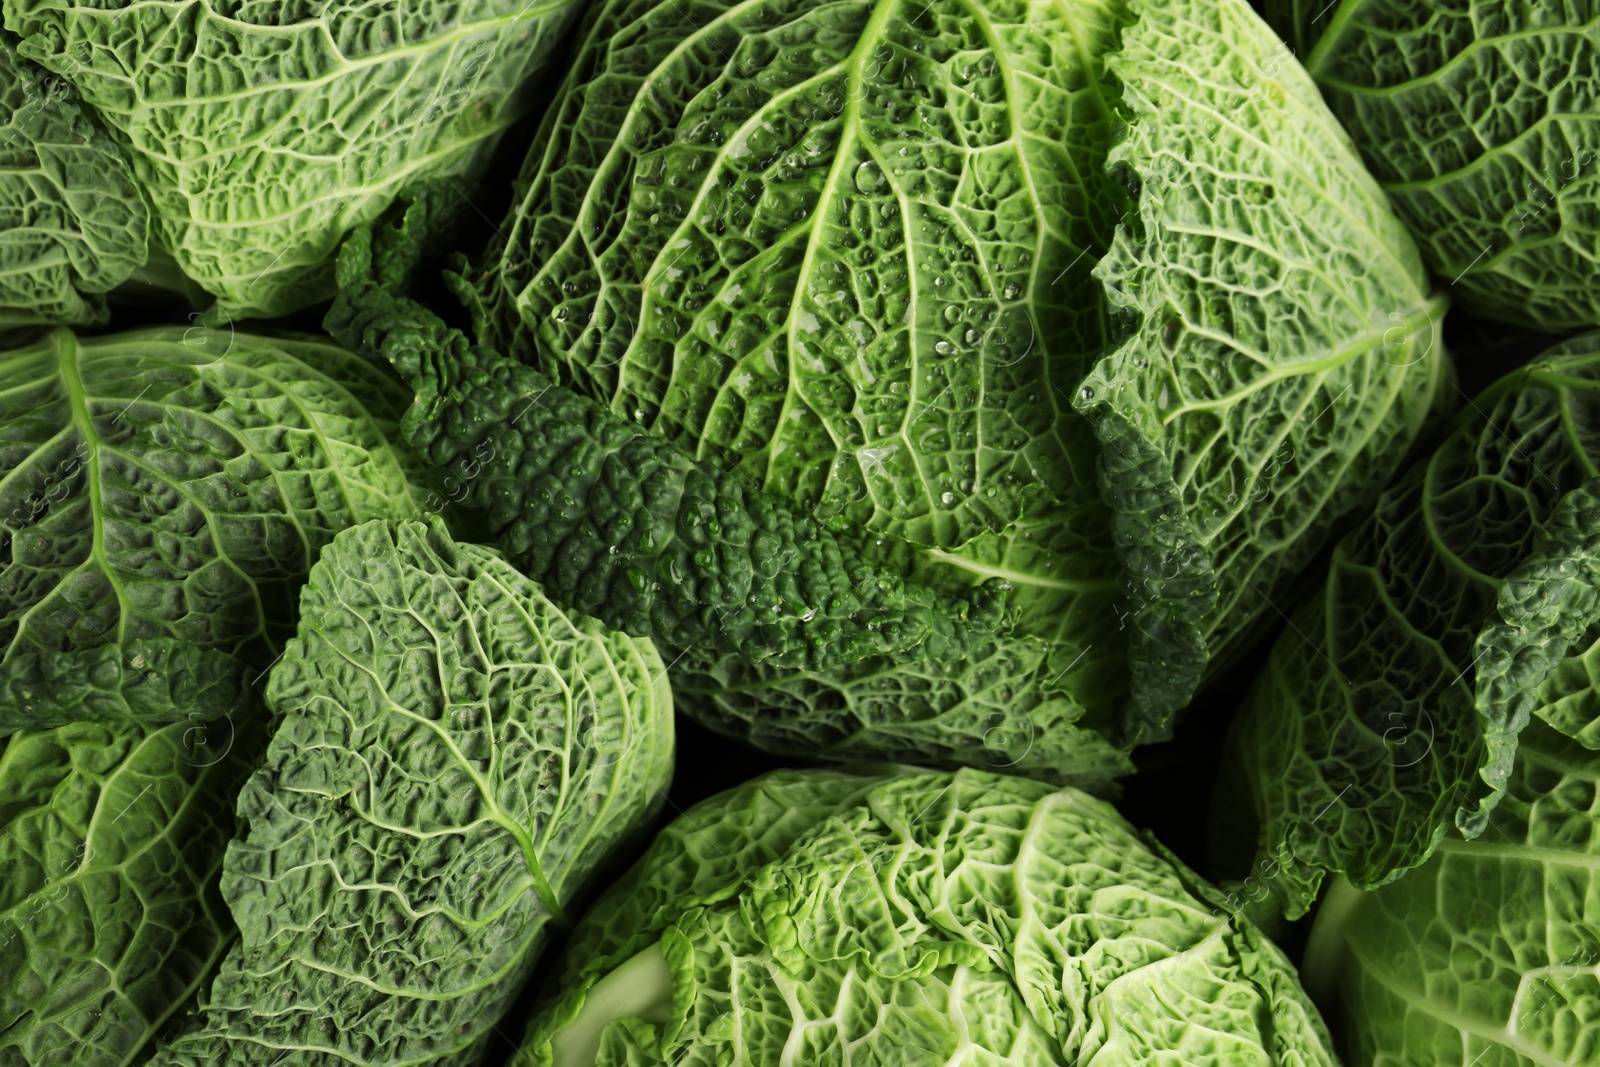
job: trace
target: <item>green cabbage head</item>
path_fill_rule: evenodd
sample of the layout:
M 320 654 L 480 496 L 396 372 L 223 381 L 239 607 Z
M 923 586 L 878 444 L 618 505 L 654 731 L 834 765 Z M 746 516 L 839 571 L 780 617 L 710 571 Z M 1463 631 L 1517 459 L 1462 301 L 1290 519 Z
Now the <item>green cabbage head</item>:
M 573 0 L 480 0 L 469 5 L 403 0 L 348 5 L 327 0 L 193 0 L 155 4 L 105 0 L 70 5 L 51 0 L 3 0 L 3 27 L 19 39 L 18 52 L 69 84 L 125 152 L 152 211 L 152 240 L 195 283 L 218 299 L 211 320 L 278 316 L 332 296 L 332 256 L 344 232 L 377 215 L 407 185 L 421 178 L 461 178 L 474 172 L 496 139 L 530 105 L 525 85 L 580 8 Z
M 1448 838 L 1426 864 L 1372 892 L 1362 892 L 1340 877 L 1321 906 L 1306 958 L 1307 982 L 1341 1001 L 1336 1023 L 1352 1063 L 1377 1067 L 1578 1067 L 1600 1061 L 1600 832 L 1600 754 L 1536 720 L 1523 733 L 1508 791 L 1482 836 L 1469 842 Z
M 1420 246 L 1429 267 L 1453 287 L 1471 313 L 1545 330 L 1600 325 L 1600 218 L 1593 209 L 1600 185 L 1600 6 L 1589 0 L 1553 4 L 1536 0 L 1342 0 L 1267 0 L 1268 15 L 1305 56 L 1305 64 Z
M 1090 729 L 1132 741 L 1166 735 L 1175 713 L 1275 616 L 1267 598 L 1314 558 L 1341 516 L 1366 503 L 1446 396 L 1439 315 L 1418 253 L 1302 69 L 1244 0 L 981 0 L 598 0 L 587 17 L 572 66 L 527 155 L 513 207 L 493 244 L 457 283 L 483 345 L 541 366 L 640 425 L 862 540 L 921 584 L 958 591 L 998 577 L 1010 583 L 1020 619 L 1015 635 L 955 665 L 868 663 L 845 672 L 776 672 L 690 650 L 673 668 L 684 709 L 716 728 L 780 753 L 979 764 L 1070 780 L 1116 769 L 1116 754 L 1080 740 Z
M 130 166 L 117 145 L 91 120 L 65 83 L 19 57 L 11 41 L 0 35 L 0 336 L 17 327 L 38 324 L 99 325 L 105 321 L 104 294 L 130 277 L 147 259 L 148 214 Z
M 567 1067 L 835 1064 L 957 1065 L 1220 1065 L 1334 1064 L 1323 1025 L 1281 953 L 1253 927 L 1218 908 L 1214 890 L 1122 820 L 1110 806 L 1073 789 L 970 770 L 950 774 L 879 765 L 846 771 L 779 771 L 707 800 L 667 827 L 641 861 L 582 919 L 554 973 L 559 993 L 535 1016 L 515 1064 Z

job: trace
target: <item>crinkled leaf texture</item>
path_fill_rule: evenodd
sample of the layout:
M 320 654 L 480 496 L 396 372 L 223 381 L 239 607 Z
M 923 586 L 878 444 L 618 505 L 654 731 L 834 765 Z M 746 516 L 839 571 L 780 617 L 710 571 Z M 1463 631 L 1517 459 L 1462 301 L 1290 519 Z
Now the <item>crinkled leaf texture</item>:
M 146 260 L 149 217 L 129 163 L 118 146 L 87 116 L 68 86 L 18 57 L 9 38 L 0 37 L 0 335 L 11 328 L 33 324 L 95 325 L 106 321 L 103 294 L 124 281 Z
M 1101 790 L 1134 768 L 1125 750 L 1079 721 L 1082 711 L 1063 670 L 1054 664 L 1048 642 L 1014 635 L 973 645 L 958 661 L 935 658 L 899 665 L 874 659 L 854 668 L 829 673 L 757 671 L 735 656 L 712 657 L 688 651 L 674 667 L 674 692 L 702 724 L 776 754 L 806 758 L 916 760 L 931 766 L 976 766 Z
M 1070 1064 L 1334 1064 L 1324 1029 L 1281 953 L 1253 928 L 1216 907 L 1211 888 L 1143 838 L 1102 801 L 1028 780 L 967 770 L 949 774 L 875 765 L 850 771 L 780 771 L 713 798 L 670 825 L 636 866 L 584 917 L 556 970 L 556 995 L 533 1019 L 517 1063 L 571 1067 L 852 1062 L 939 1066 L 973 1062 L 1060 1067 Z
M 406 437 L 430 463 L 461 472 L 457 496 L 516 567 L 539 582 L 553 599 L 631 635 L 737 655 L 751 662 L 819 671 L 876 657 L 900 661 L 947 656 L 957 660 L 1006 622 L 1006 582 L 997 578 L 969 597 L 944 596 L 877 565 L 826 527 L 713 464 L 697 462 L 670 441 L 650 433 L 531 367 L 475 345 L 426 307 L 368 278 L 347 281 L 324 320 L 328 329 L 355 349 L 391 361 L 417 393 L 401 424 Z M 341 281 L 372 268 L 369 229 L 349 240 L 338 261 Z
M 616 409 L 827 519 L 853 526 L 921 583 L 956 588 L 999 575 L 1012 583 L 1022 619 L 1020 646 L 995 651 L 1026 680 L 1000 725 L 981 713 L 985 683 L 958 665 L 859 668 L 801 678 L 690 654 L 678 666 L 692 714 L 766 747 L 889 757 L 953 749 L 947 732 L 962 717 L 970 753 L 994 724 L 1023 739 L 1050 722 L 1113 729 L 1131 684 L 1138 700 L 1126 734 L 1160 734 L 1206 673 L 1249 638 L 1272 590 L 1316 553 L 1335 521 L 1386 479 L 1436 403 L 1444 365 L 1419 257 L 1305 78 L 1243 2 L 1161 5 L 1085 0 L 1065 4 L 777 0 L 745 5 L 612 0 L 592 10 L 575 63 L 528 156 L 506 234 L 459 284 L 485 343 L 556 371 Z M 1114 238 L 1124 186 L 1106 168 L 1120 160 L 1144 180 L 1136 218 Z M 1125 97 L 1134 132 L 1111 153 Z M 1097 458 L 1105 470 L 1116 523 L 1094 484 Z M 1118 605 L 1119 551 L 1134 594 Z M 757 711 L 763 701 L 795 710 L 782 716 Z M 1040 748 L 1024 771 L 1058 756 Z
M 1136 735 L 1161 736 L 1205 675 L 1228 661 L 1276 613 L 1269 600 L 1321 549 L 1337 524 L 1390 479 L 1425 422 L 1441 407 L 1448 368 L 1439 338 L 1445 300 L 1430 296 L 1420 256 L 1296 60 L 1242 0 L 1136 0 L 1137 21 L 1107 64 L 1129 108 L 1128 134 L 1110 156 L 1139 182 L 1137 221 L 1119 228 L 1111 251 L 1096 268 L 1115 310 L 1136 317 L 1138 329 L 1083 382 L 1077 404 L 1094 422 L 1101 447 L 1100 486 L 1116 512 L 1113 531 L 1130 587 L 1134 699 L 1129 730 Z
M 524 192 L 499 241 L 463 287 L 487 344 L 554 369 L 614 409 L 828 521 L 851 524 L 917 581 L 957 591 L 997 576 L 1011 582 L 1025 630 L 1051 647 L 1000 648 L 986 659 L 1035 677 L 1023 690 L 1053 690 L 1009 725 L 1022 738 L 1031 724 L 1111 717 L 1127 688 L 1122 635 L 1113 610 L 1117 568 L 1094 478 L 1091 428 L 1071 410 L 1071 392 L 1107 339 L 1106 312 L 1090 273 L 1115 225 L 1115 188 L 1102 176 L 1114 120 L 1099 56 L 1117 40 L 1122 0 L 1075 0 L 1066 4 L 780 0 L 751 4 L 608 0 L 592 9 L 574 65 L 524 164 Z M 674 668 L 692 694 L 686 710 L 759 744 L 866 756 L 982 749 L 987 683 L 928 664 L 871 663 L 802 679 L 690 654 Z M 766 702 L 801 708 L 781 742 L 746 710 Z
M 1591 0 L 1552 4 L 1523 0 L 1456 0 L 1423 4 L 1405 0 L 1345 0 L 1333 11 L 1312 0 L 1281 0 L 1267 5 L 1270 16 L 1315 46 L 1303 51 L 1307 68 L 1418 242 L 1430 269 L 1451 282 L 1469 312 L 1547 331 L 1600 324 L 1600 220 L 1592 208 L 1600 186 L 1600 7 Z
M 224 955 L 234 926 L 216 890 L 225 848 L 233 830 L 233 799 L 266 741 L 261 723 L 242 718 L 206 723 L 194 719 L 158 726 L 132 721 L 74 723 L 49 731 L 16 733 L 0 744 L 0 926 L 0 1062 L 10 1067 L 118 1067 L 138 1061 L 166 1020 L 184 1008 Z
M 398 436 L 396 423 L 411 397 L 390 371 L 322 340 L 162 327 L 88 339 L 57 329 L 34 345 L 0 354 L 0 691 L 0 731 L 129 716 L 162 722 L 193 714 L 210 719 L 234 707 L 241 687 L 269 664 L 292 632 L 296 594 L 321 548 L 342 528 L 373 518 L 412 516 L 425 503 L 428 474 Z
M 649 819 L 663 796 L 672 765 L 671 700 L 663 664 L 652 646 L 556 608 L 528 578 L 487 548 L 452 543 L 438 519 L 430 523 L 373 521 L 340 534 L 322 554 L 302 595 L 299 631 L 268 680 L 267 703 L 283 719 L 262 764 L 243 789 L 238 806 L 248 830 L 228 848 L 221 890 L 241 933 L 203 1003 L 204 1015 L 156 1056 L 159 1067 L 294 1063 L 303 1065 L 470 1064 L 528 974 L 545 936 L 606 857 Z
M 50 0 L 3 0 L 4 27 L 20 38 L 19 52 L 72 84 L 124 147 L 154 209 L 153 236 L 193 281 L 218 298 L 207 319 L 214 326 L 240 318 L 278 316 L 333 295 L 332 257 L 343 234 L 378 214 L 407 183 L 428 178 L 459 178 L 475 170 L 500 133 L 528 108 L 527 78 L 542 65 L 580 7 L 572 0 L 481 0 L 472 4 L 387 0 L 366 4 L 206 0 L 164 5 L 111 0 L 69 5 Z
M 1479 636 L 1474 660 L 1476 704 L 1485 739 L 1486 757 L 1480 774 L 1491 790 L 1475 812 L 1468 815 L 1462 827 L 1473 836 L 1480 832 L 1512 769 L 1519 734 L 1534 713 L 1591 748 L 1600 748 L 1600 714 L 1592 697 L 1587 701 L 1561 700 L 1575 673 L 1586 677 L 1587 656 L 1600 620 L 1600 478 L 1593 478 L 1564 496 L 1540 530 L 1529 556 L 1501 584 L 1496 615 Z
M 1523 733 L 1507 796 L 1496 808 L 1483 835 L 1472 841 L 1447 840 L 1427 863 L 1392 884 L 1364 893 L 1339 879 L 1320 908 L 1303 968 L 1308 984 L 1340 999 L 1334 1026 L 1345 1036 L 1350 1062 L 1382 1067 L 1583 1067 L 1600 1061 L 1600 1028 L 1595 1010 L 1600 999 L 1600 833 L 1600 755 L 1536 721 Z
M 1594 698 L 1574 692 L 1594 637 L 1594 495 L 1600 443 L 1591 428 L 1600 417 L 1600 333 L 1558 344 L 1537 362 L 1499 382 L 1469 406 L 1433 454 L 1418 462 L 1380 500 L 1374 513 L 1336 546 L 1326 582 L 1294 614 L 1236 721 L 1229 743 L 1228 795 L 1258 826 L 1259 874 L 1292 917 L 1307 911 L 1327 871 L 1342 871 L 1361 889 L 1383 884 L 1426 859 L 1452 825 L 1475 834 L 1504 782 L 1517 732 L 1535 709 L 1579 734 Z M 1239 813 L 1220 808 L 1222 834 L 1236 839 Z
M 1567 655 L 1537 684 L 1531 704 L 1519 708 L 1520 713 L 1532 713 L 1587 748 L 1600 750 L 1600 620 L 1597 616 L 1597 594 L 1600 518 L 1595 509 L 1600 487 L 1592 481 L 1565 498 L 1544 530 L 1535 552 L 1502 588 L 1500 611 L 1510 635 L 1521 639 L 1510 647 L 1513 653 L 1552 640 L 1568 640 Z

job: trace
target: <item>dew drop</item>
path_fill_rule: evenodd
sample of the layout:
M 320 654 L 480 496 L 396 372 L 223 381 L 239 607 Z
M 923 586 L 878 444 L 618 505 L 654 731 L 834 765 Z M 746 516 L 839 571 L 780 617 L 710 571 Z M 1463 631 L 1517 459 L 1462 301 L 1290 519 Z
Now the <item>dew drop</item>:
M 937 353 L 948 356 L 956 354 L 958 351 L 957 347 L 948 341 L 944 340 L 940 340 L 935 344 L 934 348 Z
M 1020 296 L 1021 288 L 1013 283 L 1005 286 L 1002 294 L 1005 300 L 1015 300 Z
M 1083 401 L 1092 401 L 1095 395 L 1094 390 L 1091 388 L 1086 386 L 1081 388 L 1079 393 L 1080 397 Z
M 952 324 L 960 320 L 962 316 L 962 309 L 957 305 L 952 304 L 945 307 L 943 314 L 946 321 Z
M 884 185 L 885 178 L 881 169 L 876 162 L 868 160 L 859 165 L 855 173 L 855 184 L 858 192 L 864 195 L 872 195 L 878 193 Z

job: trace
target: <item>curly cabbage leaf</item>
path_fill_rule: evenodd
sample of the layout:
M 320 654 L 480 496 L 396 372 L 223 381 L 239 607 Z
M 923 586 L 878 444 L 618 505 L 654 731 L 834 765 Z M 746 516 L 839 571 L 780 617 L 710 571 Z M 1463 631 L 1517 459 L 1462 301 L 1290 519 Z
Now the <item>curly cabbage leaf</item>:
M 1293 1 L 1267 4 L 1269 15 L 1302 40 L 1307 68 L 1420 245 L 1429 267 L 1462 294 L 1462 305 L 1472 313 L 1548 331 L 1600 324 L 1600 222 L 1592 208 L 1600 187 L 1600 35 L 1600 6 L 1589 0 L 1558 4 L 1510 0 L 1447 0 L 1423 4 L 1400 0 L 1345 0 L 1335 9 Z
M 1232 803 L 1243 804 L 1258 826 L 1259 872 L 1292 918 L 1307 911 L 1327 871 L 1340 871 L 1359 889 L 1382 885 L 1427 858 L 1453 824 L 1467 834 L 1478 833 L 1503 784 L 1520 729 L 1540 698 L 1560 705 L 1570 731 L 1591 700 L 1571 693 L 1595 618 L 1593 531 L 1600 443 L 1589 427 L 1600 414 L 1600 333 L 1558 344 L 1537 362 L 1499 382 L 1470 405 L 1438 448 L 1383 495 L 1374 514 L 1337 545 L 1325 583 L 1293 616 L 1241 710 L 1229 742 Z
M 898 665 L 876 659 L 831 672 L 760 670 L 731 655 L 716 657 L 687 651 L 673 667 L 674 693 L 703 725 L 772 753 L 799 758 L 914 760 L 927 766 L 983 767 L 1101 791 L 1134 768 L 1126 750 L 1083 721 L 1069 669 L 1055 665 L 1048 642 L 1013 634 L 973 644 L 961 658 L 935 657 Z
M 35 344 L 0 354 L 0 681 L 0 732 L 128 716 L 164 722 L 192 714 L 208 719 L 232 709 L 244 685 L 280 652 L 293 629 L 295 597 L 319 551 L 339 530 L 367 519 L 414 515 L 425 500 L 426 469 L 398 440 L 396 422 L 411 396 L 391 373 L 323 340 L 163 327 L 92 338 L 57 329 Z
M 1108 340 L 1108 320 L 1090 273 L 1116 221 L 1115 188 L 1102 177 L 1115 104 L 1099 58 L 1116 40 L 1123 4 L 817 2 L 679 6 L 650 0 L 615 0 L 595 7 L 574 65 L 525 162 L 523 198 L 466 290 L 486 343 L 560 372 L 613 409 L 820 518 L 923 549 L 906 558 L 908 578 L 955 591 L 1003 576 L 1027 630 L 1055 647 L 996 651 L 1009 664 L 1054 655 L 1058 711 L 1036 709 L 1037 721 L 1110 715 L 1126 690 L 1123 638 L 1114 611 L 1117 567 L 1093 477 L 1093 434 L 1071 410 L 1071 391 Z M 689 653 L 674 669 L 693 693 L 687 710 L 761 745 L 769 738 L 725 685 L 749 686 L 752 700 L 801 704 L 790 737 L 815 750 L 854 728 L 840 709 L 921 696 L 899 713 L 912 751 L 952 728 L 963 746 L 980 746 L 986 713 L 968 714 L 975 681 L 879 660 L 803 681 Z M 840 754 L 910 755 L 858 738 Z
M 1595 543 L 1600 533 L 1600 515 L 1596 514 L 1600 485 L 1592 481 L 1565 498 L 1542 535 L 1540 549 L 1508 581 L 1501 594 L 1501 616 L 1507 621 L 1503 628 L 1523 640 L 1510 646 L 1514 653 L 1524 643 L 1536 646 L 1554 639 L 1566 642 L 1566 654 L 1532 691 L 1532 702 L 1518 714 L 1532 714 L 1588 748 L 1600 750 L 1600 609 L 1597 605 L 1596 587 L 1600 582 L 1600 546 Z M 1514 690 L 1518 698 L 1526 699 L 1527 687 Z
M 133 721 L 75 723 L 47 731 L 14 734 L 0 744 L 0 867 L 7 875 L 0 883 L 0 1063 L 45 1067 L 116 1067 L 137 1062 L 166 1021 L 187 1006 L 220 961 L 233 936 L 233 923 L 216 892 L 225 848 L 233 832 L 233 799 L 263 746 L 265 732 L 244 717 L 210 723 L 190 720 L 159 726 Z
M 1579 1067 L 1600 1061 L 1600 1033 L 1595 1014 L 1600 938 L 1600 756 L 1536 721 L 1522 736 L 1507 798 L 1494 810 L 1486 833 L 1472 842 L 1447 840 L 1427 863 L 1393 883 L 1365 893 L 1338 879 L 1319 910 L 1303 969 L 1308 985 L 1340 1003 L 1332 1024 L 1346 1039 L 1349 1062 L 1384 1067 Z
M 1575 671 L 1565 666 L 1571 659 L 1581 663 L 1594 641 L 1585 639 L 1600 623 L 1600 480 L 1597 476 L 1565 495 L 1541 528 L 1528 557 L 1501 584 L 1496 613 L 1479 637 L 1474 659 L 1476 702 L 1487 751 L 1480 774 L 1491 791 L 1463 826 L 1471 836 L 1480 832 L 1512 769 L 1519 734 L 1533 713 L 1591 747 L 1600 747 L 1600 717 L 1592 701 L 1571 701 L 1558 708 L 1550 706 Z
M 946 774 L 883 766 L 850 772 L 779 771 L 697 805 L 664 831 L 637 865 L 583 918 L 556 969 L 556 994 L 534 1016 L 516 1064 L 546 1067 L 812 1063 L 845 1058 L 930 1067 L 975 1062 L 1062 1067 L 1067 1064 L 1334 1064 L 1324 1029 L 1283 956 L 1257 930 L 1216 907 L 1212 889 L 1126 824 L 1108 805 L 1073 790 L 969 770 Z
M 398 272 L 416 248 L 396 239 L 392 259 L 374 259 L 374 231 L 364 229 L 349 241 L 339 260 L 341 291 L 324 322 L 329 331 L 355 348 L 391 362 L 417 393 L 402 422 L 407 439 L 433 464 L 472 471 L 459 490 L 462 505 L 481 511 L 489 534 L 521 570 L 544 584 L 553 598 L 629 634 L 735 654 L 751 662 L 819 670 L 876 656 L 899 660 L 944 656 L 959 659 L 1005 620 L 1006 583 L 994 580 L 967 598 L 946 597 L 877 566 L 817 522 L 777 502 L 715 465 L 696 462 L 669 441 L 646 432 L 534 369 L 477 346 L 422 305 L 374 279 Z
M 229 1067 L 233 1065 L 469 1065 L 528 975 L 538 948 L 600 864 L 651 815 L 662 799 L 672 766 L 671 701 L 663 664 L 652 646 L 555 607 L 532 582 L 488 548 L 452 543 L 438 519 L 431 523 L 374 521 L 344 532 L 323 552 L 302 595 L 299 631 L 267 681 L 266 702 L 282 719 L 263 763 L 242 789 L 238 810 L 248 829 L 229 848 L 220 889 L 241 933 L 202 1003 L 203 1015 L 157 1053 L 152 1067 Z
M 1306 79 L 1242 0 L 1202 4 L 963 2 L 702 2 L 690 10 L 652 0 L 610 0 L 592 11 L 571 72 L 525 160 L 518 204 L 486 256 L 456 282 L 485 344 L 558 373 L 621 414 L 862 537 L 919 583 L 957 589 L 999 575 L 1014 587 L 1023 646 L 998 653 L 1012 662 L 1047 663 L 1023 689 L 1043 694 L 1010 725 L 1019 737 L 1044 720 L 1110 729 L 1133 689 L 1127 736 L 1159 735 L 1204 678 L 1251 637 L 1273 591 L 1318 550 L 1333 524 L 1387 478 L 1438 400 L 1445 369 L 1421 260 Z M 900 755 L 870 708 L 916 693 L 894 728 L 917 728 L 932 749 L 960 715 L 971 747 L 987 727 L 972 699 L 984 684 L 956 667 L 940 675 L 878 662 L 804 679 L 689 654 L 680 666 L 692 713 L 762 745 L 777 735 L 751 713 L 763 684 L 798 716 L 782 743 L 829 750 L 851 735 L 855 754 Z M 1123 182 L 1107 169 L 1130 169 L 1144 183 L 1131 217 Z M 1094 481 L 1102 468 L 1115 518 Z
M 52 0 L 3 0 L 0 10 L 21 54 L 72 84 L 125 149 L 153 209 L 152 236 L 194 282 L 218 298 L 207 319 L 213 326 L 241 318 L 278 316 L 333 295 L 332 258 L 344 233 L 377 215 L 409 183 L 431 177 L 458 178 L 475 172 L 500 133 L 528 109 L 527 78 L 542 65 L 580 8 L 573 0 L 484 0 L 469 4 L 398 0 L 363 3 L 196 0 L 155 4 L 121 0 L 68 4 Z
M 10 40 L 0 35 L 0 336 L 12 328 L 36 324 L 97 325 L 106 321 L 104 294 L 128 278 L 147 258 L 148 213 L 129 163 L 120 149 L 86 114 L 65 83 L 18 57 Z
M 1138 179 L 1138 224 L 1119 228 L 1111 251 L 1096 269 L 1114 309 L 1138 317 L 1139 328 L 1082 383 L 1078 406 L 1093 420 L 1101 442 L 1101 487 L 1117 513 L 1112 529 L 1131 588 L 1134 731 L 1160 737 L 1208 671 L 1227 663 L 1276 611 L 1268 599 L 1320 551 L 1339 519 L 1362 506 L 1392 476 L 1421 428 L 1442 406 L 1449 370 L 1439 337 L 1445 300 L 1430 295 L 1419 255 L 1299 65 L 1248 6 L 1237 0 L 1133 3 L 1138 20 L 1108 64 L 1130 111 L 1129 130 L 1110 158 Z

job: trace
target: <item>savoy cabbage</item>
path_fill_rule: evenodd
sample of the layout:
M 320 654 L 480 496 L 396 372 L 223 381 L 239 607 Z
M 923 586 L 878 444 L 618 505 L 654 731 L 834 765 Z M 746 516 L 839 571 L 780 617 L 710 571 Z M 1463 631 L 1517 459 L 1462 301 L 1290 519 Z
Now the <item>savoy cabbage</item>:
M 233 937 L 233 923 L 216 892 L 225 846 L 234 829 L 233 798 L 262 748 L 263 732 L 250 715 L 209 724 L 191 719 L 158 726 L 129 719 L 71 723 L 51 730 L 11 734 L 0 745 L 0 940 L 0 1063 L 44 1067 L 121 1067 L 144 1058 L 164 1024 L 187 1006 L 220 961 Z
M 0 340 L 14 327 L 36 324 L 92 325 L 105 322 L 104 294 L 126 280 L 147 258 L 148 213 L 130 166 L 120 149 L 86 114 L 65 83 L 22 59 L 6 37 L 0 34 Z
M 1346 1040 L 1350 1063 L 1377 1066 L 1424 1064 L 1434 1067 L 1481 1067 L 1485 1065 L 1579 1067 L 1600 1061 L 1600 1032 L 1594 1016 L 1600 943 L 1600 755 L 1536 720 L 1524 732 L 1506 797 L 1496 809 L 1483 836 L 1473 841 L 1446 841 L 1429 861 L 1393 884 L 1364 893 L 1337 879 L 1318 912 L 1304 967 L 1308 987 L 1338 1006 L 1329 1019 Z
M 245 785 L 237 803 L 244 830 L 227 851 L 220 889 L 240 933 L 193 1019 L 151 1061 L 153 1067 L 229 1067 L 233 1065 L 470 1065 L 527 975 L 552 922 L 560 922 L 597 867 L 659 806 L 672 764 L 671 699 L 662 662 L 652 646 L 557 608 L 533 583 L 489 549 L 453 542 L 436 518 L 431 523 L 376 520 L 341 533 L 321 555 L 302 594 L 299 630 L 267 681 L 266 700 L 281 721 L 261 765 Z
M 1224 842 L 1247 841 L 1238 828 L 1256 823 L 1257 875 L 1292 917 L 1308 910 L 1327 872 L 1340 872 L 1362 890 L 1388 883 L 1427 858 L 1453 829 L 1475 837 L 1504 789 L 1520 729 L 1535 712 L 1589 744 L 1600 744 L 1600 707 L 1586 685 L 1595 636 L 1586 631 L 1600 616 L 1593 584 L 1596 530 L 1600 530 L 1600 447 L 1589 428 L 1600 412 L 1600 333 L 1560 342 L 1540 359 L 1495 384 L 1460 414 L 1445 439 L 1382 495 L 1373 514 L 1337 544 L 1325 582 L 1295 613 L 1232 727 L 1229 792 L 1218 809 Z M 1562 697 L 1540 698 L 1548 685 L 1562 687 Z
M 1350 0 L 1268 0 L 1266 11 L 1302 53 L 1307 67 L 1421 247 L 1430 268 L 1463 294 L 1470 312 L 1544 330 L 1600 325 L 1600 221 L 1592 207 L 1600 185 L 1600 86 L 1594 74 L 1600 57 L 1600 6 L 1590 0 L 1543 3 L 1536 0 Z
M 516 203 L 491 248 L 456 281 L 483 343 L 559 375 L 629 419 L 842 529 L 918 582 L 954 590 L 1000 576 L 1012 584 L 1021 619 L 1015 642 L 938 670 L 877 660 L 831 672 L 782 672 L 692 650 L 676 669 L 693 714 L 782 750 L 914 758 L 919 746 L 977 755 L 997 701 L 1006 707 L 995 762 L 1015 762 L 1025 743 L 1087 725 L 1129 740 L 1165 734 L 1175 711 L 1259 630 L 1272 593 L 1311 559 L 1340 517 L 1368 500 L 1442 401 L 1447 370 L 1437 333 L 1444 302 L 1430 293 L 1419 255 L 1297 63 L 1242 0 L 1063 4 L 778 0 L 749 4 L 601 0 L 588 14 L 573 65 L 526 158 Z M 975 664 L 988 663 L 1016 680 L 1013 704 Z
M 0 354 L 0 667 L 0 733 L 91 719 L 211 719 L 235 706 L 243 687 L 278 655 L 293 631 L 295 598 L 320 549 L 340 530 L 371 518 L 412 516 L 430 502 L 423 465 L 398 439 L 396 421 L 410 398 L 391 373 L 322 339 L 155 326 L 96 338 L 58 328 L 33 344 Z
M 344 232 L 375 216 L 409 183 L 428 177 L 460 178 L 475 172 L 498 137 L 531 103 L 527 77 L 541 66 L 580 7 L 574 0 L 484 0 L 472 3 L 404 0 L 351 4 L 322 0 L 183 0 L 179 2 L 3 0 L 0 13 L 21 54 L 69 85 L 125 152 L 127 164 L 107 159 L 101 212 L 134 212 L 142 193 L 151 206 L 151 238 L 192 281 L 217 298 L 208 321 L 281 315 L 333 295 L 332 257 Z M 113 245 L 95 278 L 123 268 Z M 140 189 L 132 192 L 116 184 L 129 163 Z
M 555 970 L 556 991 L 532 1020 L 516 1067 L 582 1067 L 894 1063 L 914 1067 L 983 1063 L 1054 1067 L 1070 1065 L 1335 1065 L 1326 1033 L 1283 955 L 1248 922 L 1230 917 L 1213 889 L 1133 829 L 1102 801 L 1025 779 L 965 770 L 951 774 L 880 765 L 851 771 L 778 771 L 700 803 L 663 830 L 644 857 L 583 917 Z

